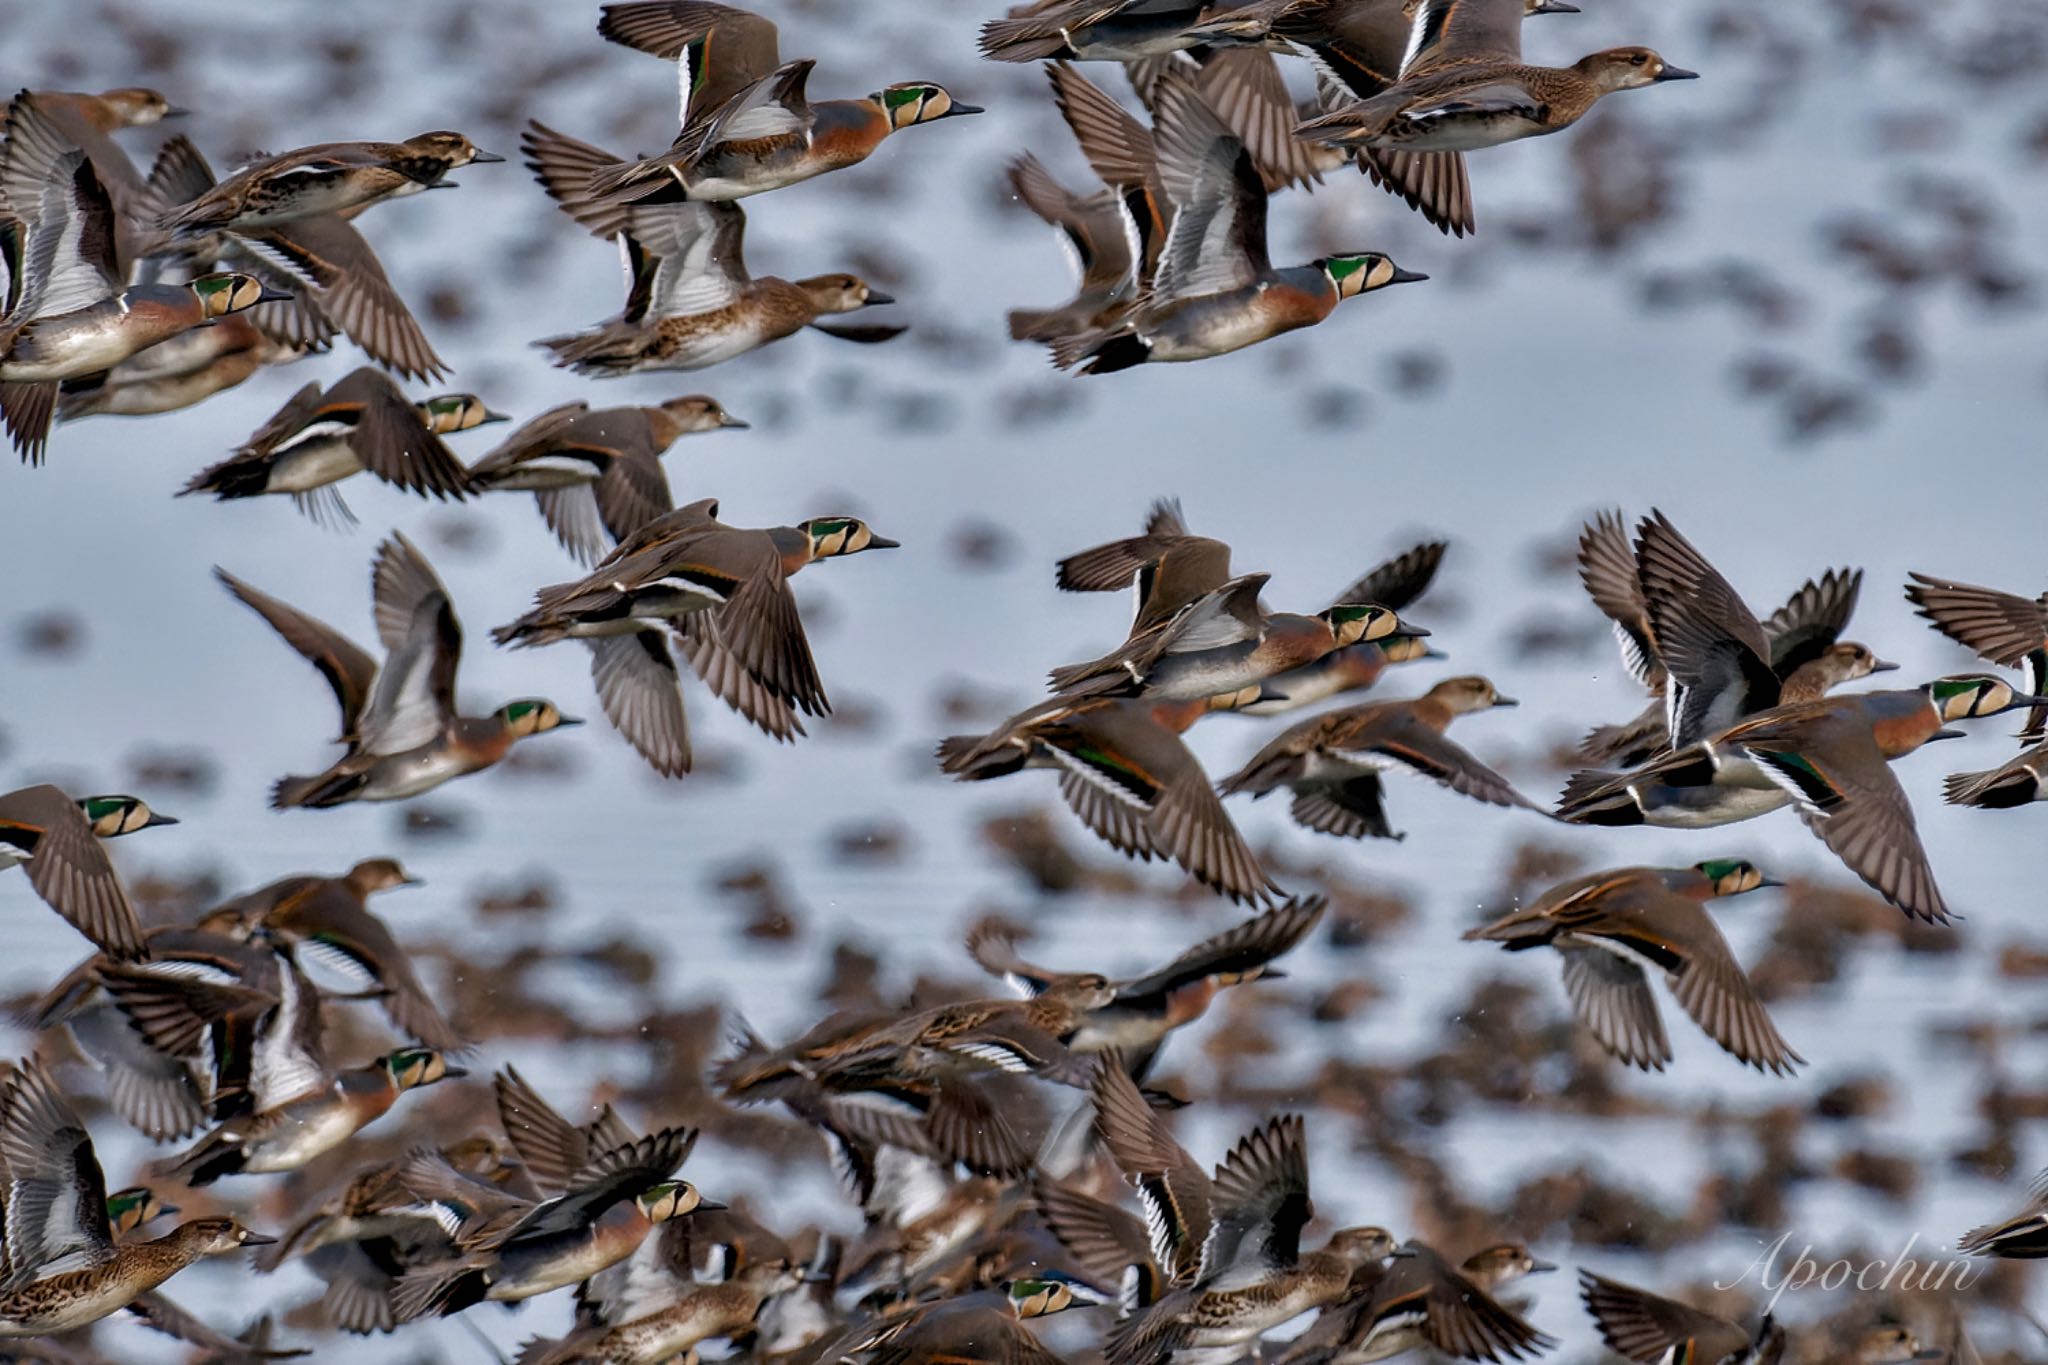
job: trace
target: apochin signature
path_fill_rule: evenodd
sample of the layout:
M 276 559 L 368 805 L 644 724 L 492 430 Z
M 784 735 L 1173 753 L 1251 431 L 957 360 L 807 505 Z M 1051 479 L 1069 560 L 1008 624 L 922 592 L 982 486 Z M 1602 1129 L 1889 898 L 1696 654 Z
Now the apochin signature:
M 1764 1249 L 1753 1262 L 1731 1281 L 1715 1281 L 1715 1289 L 1725 1292 L 1752 1282 L 1770 1295 L 1763 1311 L 1774 1311 L 1784 1292 L 1814 1287 L 1834 1292 L 1852 1287 L 1863 1292 L 1883 1292 L 1888 1290 L 1959 1291 L 1968 1289 L 1989 1267 L 1972 1260 L 1955 1256 L 1915 1259 L 1912 1255 L 1920 1239 L 1915 1233 L 1895 1256 L 1855 1260 L 1847 1258 L 1819 1259 L 1810 1244 L 1800 1247 L 1787 1266 L 1784 1261 L 1793 1233 L 1787 1232 Z

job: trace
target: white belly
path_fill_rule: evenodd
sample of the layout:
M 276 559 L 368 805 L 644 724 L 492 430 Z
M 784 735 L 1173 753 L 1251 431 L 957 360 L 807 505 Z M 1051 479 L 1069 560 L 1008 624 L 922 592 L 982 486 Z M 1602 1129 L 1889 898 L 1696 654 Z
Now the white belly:
M 296 1170 L 349 1139 L 357 1129 L 355 1117 L 341 1106 L 330 1106 L 309 1121 L 288 1123 L 261 1141 L 254 1149 L 247 1152 L 243 1170 L 247 1173 L 276 1173 Z
M 363 801 L 386 801 L 401 800 L 422 794 L 475 769 L 452 753 L 428 749 L 389 758 L 382 762 L 371 780 L 356 798 Z
M 1673 804 L 1644 809 L 1644 823 L 1661 828 L 1711 828 L 1739 822 L 1767 814 L 1789 804 L 1791 798 L 1777 789 L 1768 790 L 1715 788 L 1710 790 L 1714 799 L 1712 805 Z
M 274 454 L 273 461 L 266 487 L 268 491 L 279 493 L 302 493 L 314 490 L 362 472 L 364 466 L 343 436 L 323 433 L 312 435 Z
M 524 461 L 503 471 L 484 475 L 492 489 L 515 491 L 546 491 L 588 485 L 597 479 L 599 471 L 590 461 L 562 455 L 547 455 Z

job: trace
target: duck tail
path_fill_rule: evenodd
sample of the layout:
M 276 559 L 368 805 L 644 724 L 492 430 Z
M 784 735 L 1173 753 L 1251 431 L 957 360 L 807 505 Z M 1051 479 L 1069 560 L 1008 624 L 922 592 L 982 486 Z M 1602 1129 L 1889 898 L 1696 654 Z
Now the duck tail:
M 1150 359 L 1151 343 L 1134 333 L 1116 333 L 1103 339 L 1087 352 L 1085 358 L 1090 362 L 1080 371 L 1091 376 L 1122 371 L 1145 363 Z
M 981 28 L 978 43 L 980 53 L 986 59 L 1026 63 L 1055 58 L 1067 49 L 1066 39 L 1056 31 L 1048 33 L 1043 18 L 1007 18 L 988 21 Z
M 278 810 L 297 808 L 317 808 L 340 804 L 363 785 L 364 778 L 354 775 L 328 773 L 314 776 L 287 776 L 278 780 L 271 789 L 271 808 Z
M 530 613 L 512 622 L 495 628 L 490 632 L 493 642 L 503 647 L 521 648 L 534 647 L 555 643 L 567 637 L 560 627 L 550 625 L 536 614 Z
M 541 339 L 535 345 L 549 351 L 555 364 L 590 376 L 611 376 L 630 372 L 638 356 L 632 347 L 636 329 L 603 325 L 584 332 Z
M 1005 776 L 1022 770 L 1026 755 L 1008 747 L 992 748 L 988 746 L 988 737 L 962 735 L 945 738 L 935 747 L 941 770 L 963 781 L 979 781 Z
M 1064 319 L 1062 310 L 1030 309 L 1014 309 L 1007 314 L 1008 331 L 1012 341 L 1051 341 L 1057 334 L 1057 330 Z
M 1572 773 L 1560 794 L 1557 812 L 1558 818 L 1567 822 L 1608 826 L 1637 825 L 1643 823 L 1641 809 L 1627 786 L 1627 776 L 1595 768 Z
M 219 501 L 259 496 L 266 492 L 270 471 L 269 462 L 261 456 L 238 455 L 199 471 L 179 492 L 178 497 L 200 492 L 212 492 Z
M 58 385 L 55 381 L 0 382 L 0 419 L 24 462 L 34 466 L 42 464 L 57 401 Z
M 631 203 L 646 197 L 668 185 L 674 185 L 679 192 L 682 188 L 680 182 L 663 172 L 663 166 L 639 160 L 619 160 L 612 164 L 596 167 L 590 171 L 587 182 L 587 193 L 590 200 L 614 203 Z
M 194 1188 L 210 1185 L 225 1175 L 234 1174 L 243 1168 L 245 1158 L 238 1145 L 217 1129 L 182 1154 L 157 1164 L 157 1174 L 175 1178 Z
M 1219 780 L 1216 784 L 1218 794 L 1226 796 L 1248 792 L 1256 798 L 1264 796 L 1293 777 L 1299 775 L 1301 761 L 1286 755 L 1261 762 L 1256 758 L 1240 769 Z
M 482 1302 L 490 1286 L 482 1268 L 458 1261 L 411 1268 L 399 1277 L 392 1291 L 391 1301 L 392 1313 L 396 1322 L 405 1323 L 427 1316 L 449 1316 Z
M 1997 769 L 1984 771 L 1955 773 L 1944 778 L 1943 789 L 1945 801 L 1949 804 L 1998 809 L 2011 808 L 2029 803 L 2034 797 L 2035 784 L 2029 775 L 2022 773 L 2015 777 Z

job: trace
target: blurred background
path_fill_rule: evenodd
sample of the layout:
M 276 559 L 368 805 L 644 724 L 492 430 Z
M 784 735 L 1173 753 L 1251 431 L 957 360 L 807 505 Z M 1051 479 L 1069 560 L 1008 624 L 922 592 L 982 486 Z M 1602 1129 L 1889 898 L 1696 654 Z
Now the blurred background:
M 323 532 L 276 498 L 224 505 L 170 494 L 246 437 L 297 387 L 362 363 L 346 344 L 165 418 L 94 418 L 57 431 L 46 468 L 0 467 L 0 785 L 137 792 L 184 823 L 113 850 L 139 901 L 179 914 L 274 877 L 394 854 L 428 885 L 379 902 L 485 1043 L 468 1082 L 408 1099 L 350 1158 L 461 1128 L 506 1060 L 565 1105 L 614 1094 L 635 1120 L 709 1123 L 689 1176 L 777 1225 L 855 1224 L 809 1137 L 705 1113 L 699 1070 L 732 1010 L 779 1039 L 841 1002 L 959 993 L 974 979 L 959 939 L 988 914 L 1029 927 L 1034 955 L 1058 966 L 1142 970 L 1242 915 L 1165 867 L 1128 865 L 1086 837 L 1039 774 L 967 789 L 942 780 L 929 755 L 940 735 L 984 728 L 1039 695 L 1044 670 L 1119 640 L 1127 603 L 1055 591 L 1055 558 L 1136 529 L 1152 497 L 1178 495 L 1196 530 L 1229 539 L 1276 609 L 1313 610 L 1367 567 L 1429 535 L 1452 542 L 1438 587 L 1413 611 L 1451 658 L 1390 673 L 1377 696 L 1413 695 L 1450 672 L 1483 672 L 1524 706 L 1464 722 L 1457 737 L 1541 799 L 1556 791 L 1565 746 L 1640 701 L 1570 567 L 1579 521 L 1599 507 L 1663 508 L 1762 612 L 1832 564 L 1868 572 L 1853 632 L 1916 680 L 1970 664 L 1914 618 L 1898 591 L 1909 568 L 2032 594 L 2041 589 L 2048 181 L 2048 5 L 2025 0 L 1649 3 L 1603 0 L 1527 28 L 1530 58 L 1560 64 L 1616 42 L 1647 43 L 1705 78 L 1610 100 L 1569 135 L 1474 155 L 1477 239 L 1451 241 L 1349 172 L 1272 202 L 1275 260 L 1376 247 L 1433 281 L 1348 303 L 1323 327 L 1206 364 L 1075 380 L 1004 336 L 1006 309 L 1063 301 L 1070 285 L 1053 235 L 1008 197 L 1004 163 L 1029 148 L 1075 185 L 1089 183 L 1037 69 L 978 61 L 979 6 L 958 0 L 763 0 L 823 98 L 929 77 L 991 112 L 903 135 L 862 166 L 749 202 L 748 264 L 758 274 L 857 270 L 898 298 L 899 341 L 857 348 L 811 332 L 703 374 L 582 382 L 528 345 L 618 308 L 617 256 L 558 213 L 517 163 L 517 131 L 530 116 L 616 151 L 654 153 L 675 131 L 674 68 L 598 39 L 594 3 L 0 0 L 9 89 L 154 85 L 193 116 L 123 140 L 144 164 L 158 133 L 185 132 L 223 169 L 250 151 L 457 127 L 512 162 L 458 171 L 461 188 L 378 207 L 365 229 L 455 377 L 516 420 L 574 396 L 609 405 L 708 391 L 755 429 L 683 439 L 664 461 L 678 501 L 711 495 L 743 526 L 850 511 L 905 546 L 803 575 L 797 589 L 835 714 L 780 748 L 692 689 L 698 772 L 660 782 L 602 722 L 581 651 L 497 652 L 486 633 L 573 569 L 522 495 L 443 507 L 358 479 L 353 533 Z M 1380 1222 L 1462 1253 L 1498 1236 L 1665 1291 L 1734 1279 L 1782 1234 L 1822 1255 L 1926 1254 L 2014 1205 L 2048 1148 L 2041 808 L 1989 813 L 1941 806 L 1941 774 L 2004 761 L 2012 724 L 1901 762 L 1940 881 L 1963 923 L 1924 931 L 1862 893 L 1788 812 L 1707 834 L 1567 829 L 1400 781 L 1389 797 L 1404 843 L 1347 844 L 1294 829 L 1279 802 L 1231 807 L 1282 883 L 1333 893 L 1333 912 L 1276 983 L 1234 993 L 1167 1053 L 1164 1070 L 1192 1095 L 1181 1136 L 1207 1160 L 1262 1111 L 1310 1105 L 1316 1206 L 1330 1223 Z M 1571 1029 L 1554 965 L 1459 942 L 1463 929 L 1580 869 L 1744 855 L 1793 886 L 1729 904 L 1719 919 L 1809 1068 L 1791 1082 L 1751 1074 L 1678 1022 L 1671 1073 L 1627 1073 Z M 366 640 L 369 554 L 390 527 L 414 537 L 448 583 L 469 635 L 460 692 L 471 714 L 537 694 L 594 723 L 523 746 L 505 766 L 404 805 L 276 815 L 269 782 L 329 762 L 334 715 L 321 679 L 211 579 L 215 564 Z M 41 991 L 84 947 L 18 877 L 0 880 L 10 993 Z M 309 1298 L 317 1281 L 214 1262 L 180 1280 L 178 1297 L 224 1321 Z M 1971 1292 L 1980 1342 L 2039 1360 L 2048 1341 L 2006 1310 L 2042 1293 L 2008 1265 Z M 322 1359 L 482 1358 L 460 1325 L 440 1322 L 385 1340 L 321 1339 Z M 1189 736 L 1213 773 L 1236 766 L 1280 724 L 1218 716 Z M 1531 1285 L 1565 1360 L 1599 1357 L 1564 1274 Z M 502 1348 L 567 1322 L 565 1296 L 467 1316 Z M 220 1187 L 279 1220 L 344 1172 Z M 104 1113 L 92 1125 L 117 1185 L 152 1155 Z M 1778 1305 L 1794 1324 L 1876 1302 L 1808 1290 Z M 159 1342 L 110 1323 L 107 1350 L 162 1359 Z M 471 459 L 509 427 L 450 438 Z

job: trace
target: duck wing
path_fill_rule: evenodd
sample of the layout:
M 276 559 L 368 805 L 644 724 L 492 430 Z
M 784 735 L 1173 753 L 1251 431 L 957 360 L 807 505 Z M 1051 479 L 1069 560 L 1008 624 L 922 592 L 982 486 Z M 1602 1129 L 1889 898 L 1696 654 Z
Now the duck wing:
M 1158 970 L 1116 985 L 1116 1000 L 1124 1002 L 1157 996 L 1214 976 L 1243 979 L 1262 970 L 1273 959 L 1289 951 L 1311 932 L 1323 913 L 1327 902 L 1322 896 L 1297 897 L 1195 945 Z
M 626 229 L 628 206 L 592 195 L 592 177 L 625 164 L 622 158 L 560 132 L 532 119 L 519 138 L 526 166 L 561 209 L 595 236 L 610 240 Z
M 1375 603 L 1398 611 L 1408 606 L 1424 594 L 1432 584 L 1448 546 L 1444 541 L 1431 541 L 1419 545 L 1377 566 L 1356 580 L 1333 600 L 1333 605 L 1349 603 Z
M 1639 1069 L 1660 1071 L 1671 1061 L 1672 1053 L 1656 1001 L 1644 971 L 1636 962 L 1602 946 L 1585 942 L 1559 941 L 1554 944 L 1562 959 L 1564 984 L 1575 1015 L 1611 1056 Z
M 1792 725 L 1739 731 L 1738 746 L 1794 800 L 1803 821 L 1858 877 L 1909 916 L 1938 924 L 1950 919 L 1918 832 L 1910 802 L 1865 724 L 1850 718 L 1826 714 Z
M 1190 80 L 1173 72 L 1159 84 L 1156 131 L 1160 179 L 1174 214 L 1151 293 L 1161 301 L 1227 292 L 1252 286 L 1270 266 L 1266 238 L 1266 190 L 1244 145 L 1203 101 Z
M 334 691 L 341 715 L 341 742 L 355 744 L 362 715 L 379 672 L 374 658 L 331 627 L 265 594 L 216 566 L 215 576 L 235 597 L 256 612 L 287 642 L 319 671 Z
M 1206 1279 L 1239 1267 L 1260 1266 L 1275 1270 L 1290 1268 L 1299 1257 L 1300 1233 L 1313 1215 L 1303 1121 L 1298 1113 L 1274 1117 L 1239 1140 L 1215 1170 L 1211 1195 L 1213 1226 L 1202 1252 L 1202 1277 Z
M 107 191 L 85 155 L 29 93 L 23 92 L 12 104 L 6 141 L 0 148 L 0 198 L 24 224 L 27 234 L 19 300 L 10 318 L 13 323 L 76 311 L 118 294 L 127 282 L 118 264 L 114 212 Z
M 775 70 L 779 63 L 779 32 L 772 20 L 709 0 L 631 0 L 603 6 L 597 31 L 610 41 L 679 63 L 680 122 L 685 128 L 722 107 L 728 100 Z
M 254 229 L 236 234 L 236 240 L 259 264 L 258 272 L 295 290 L 375 360 L 409 379 L 435 381 L 449 374 L 449 367 L 434 350 L 419 323 L 388 278 L 372 247 L 354 226 L 338 214 L 322 214 L 272 228 Z
M 584 641 L 591 648 L 593 684 L 607 718 L 640 756 L 663 777 L 679 777 L 688 773 L 692 764 L 687 719 L 678 671 L 664 631 L 645 628 L 630 634 L 593 637 Z
M 1127 1179 L 1135 1186 L 1144 1209 L 1152 1263 L 1165 1271 L 1173 1285 L 1192 1283 L 1201 1273 L 1203 1248 L 1213 1227 L 1210 1179 L 1174 1138 L 1113 1054 L 1100 1063 L 1092 1090 L 1098 1135 Z
M 632 318 L 683 316 L 720 310 L 736 304 L 751 281 L 742 256 L 746 215 L 735 203 L 689 204 L 634 208 L 628 213 L 626 239 L 656 259 L 643 284 L 637 283 L 626 313 Z
M 361 719 L 361 747 L 373 754 L 399 754 L 430 743 L 455 716 L 453 688 L 462 646 L 462 631 L 443 586 L 420 553 L 401 533 L 395 532 L 379 549 L 373 578 L 379 631 L 389 650 Z M 400 612 L 407 612 L 400 634 Z
M 1637 545 L 1638 574 L 1660 660 L 1667 673 L 1666 706 L 1671 745 L 1682 747 L 1728 728 L 1744 715 L 1778 704 L 1778 676 L 1770 664 L 1771 649 L 1762 627 L 1734 589 L 1661 512 L 1653 511 L 1639 526 Z
M 1604 1342 L 1618 1353 L 1636 1362 L 1654 1362 L 1676 1350 L 1679 1357 L 1704 1361 L 1721 1361 L 1750 1346 L 1750 1335 L 1730 1321 L 1649 1292 L 1581 1269 L 1579 1278 L 1582 1299 Z
M 115 1255 L 107 1212 L 105 1180 L 85 1126 L 42 1064 L 30 1058 L 19 1065 L 0 1091 L 0 1161 L 9 1176 L 8 1193 L 0 1225 L 4 1229 L 5 1273 L 0 1289 L 12 1290 L 55 1273 L 88 1269 L 111 1262 Z
M 2001 591 L 1914 573 L 1905 595 L 1936 630 L 1993 663 L 2025 669 L 2030 693 L 2039 694 L 2048 689 L 2048 593 L 2032 600 Z M 2033 708 L 2021 733 L 2024 739 L 2037 739 L 2048 730 L 2048 706 Z
M 1762 624 L 1770 646 L 1770 662 L 1780 677 L 1787 677 L 1800 666 L 1819 657 L 1842 636 L 1856 607 L 1863 575 L 1861 569 L 1830 569 L 1817 580 L 1810 579 Z
M 0 848 L 21 859 L 32 887 L 47 904 L 109 955 L 129 959 L 147 956 L 142 927 L 105 850 L 77 803 L 55 786 L 37 785 L 0 796 Z
M 329 388 L 322 407 L 349 407 L 358 414 L 347 441 L 367 472 L 403 490 L 443 499 L 467 497 L 473 490 L 466 467 L 426 425 L 419 412 L 385 373 L 363 366 Z
M 1422 0 L 1416 10 L 1405 49 L 1400 74 L 1404 80 L 1437 67 L 1475 61 L 1519 63 L 1522 56 L 1521 31 L 1525 10 L 1524 0 Z
M 1626 669 L 1641 683 L 1661 695 L 1665 684 L 1664 670 L 1658 656 L 1647 604 L 1640 583 L 1636 553 L 1619 511 L 1603 511 L 1583 527 L 1578 548 L 1579 577 L 1595 604 L 1611 621 Z

